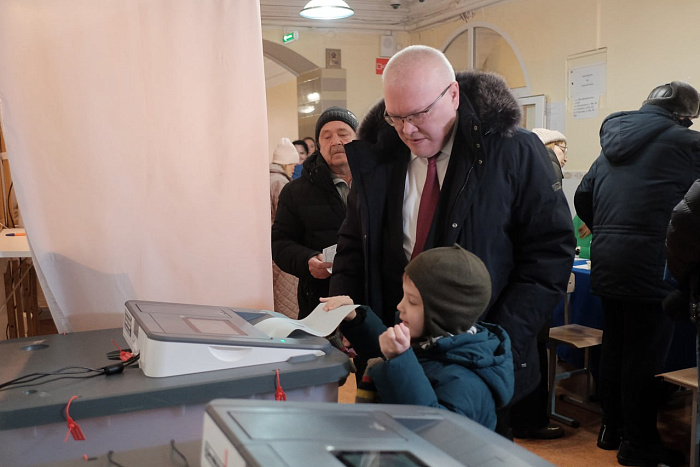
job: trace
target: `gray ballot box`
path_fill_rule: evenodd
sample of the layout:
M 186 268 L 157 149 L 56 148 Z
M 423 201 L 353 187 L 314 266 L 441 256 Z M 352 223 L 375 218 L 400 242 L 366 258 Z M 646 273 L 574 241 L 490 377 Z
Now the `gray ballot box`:
M 122 373 L 106 376 L 62 378 L 58 375 L 0 389 L 0 465 L 20 466 L 55 462 L 87 456 L 99 456 L 109 451 L 126 451 L 168 444 L 171 440 L 180 443 L 201 439 L 205 403 L 221 398 L 274 399 L 276 388 L 276 371 L 279 370 L 281 386 L 289 400 L 336 402 L 338 392 L 338 383 L 349 375 L 350 362 L 345 354 L 329 345 L 323 349 L 322 356 L 285 360 L 274 363 L 166 377 L 148 377 L 137 365 L 126 368 Z M 66 367 L 100 368 L 116 362 L 107 359 L 108 353 L 127 346 L 120 328 L 0 341 L 0 384 L 34 373 L 51 373 Z M 66 405 L 73 396 L 78 396 L 71 402 L 69 414 L 79 424 L 85 437 L 85 441 L 76 441 L 67 435 Z
M 233 400 L 214 400 L 206 406 L 200 463 L 202 467 L 245 466 L 364 466 L 368 467 L 487 466 L 551 466 L 551 464 L 508 440 L 465 417 L 442 409 L 409 405 L 367 404 L 337 404 L 306 402 L 280 402 Z

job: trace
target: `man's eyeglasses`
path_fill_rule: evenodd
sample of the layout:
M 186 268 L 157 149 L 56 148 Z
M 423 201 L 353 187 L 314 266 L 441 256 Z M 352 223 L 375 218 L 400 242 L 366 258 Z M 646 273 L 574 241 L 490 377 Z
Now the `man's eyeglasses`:
M 567 154 L 568 150 L 568 147 L 566 145 L 556 144 L 554 145 L 558 147 L 564 152 L 562 153 Z
M 435 101 L 422 111 L 405 116 L 392 116 L 385 112 L 384 117 L 389 125 L 394 126 L 403 125 L 404 120 L 415 126 L 419 126 L 426 122 L 429 112 L 446 93 L 450 88 L 454 82 L 454 81 L 448 85 L 435 100 Z

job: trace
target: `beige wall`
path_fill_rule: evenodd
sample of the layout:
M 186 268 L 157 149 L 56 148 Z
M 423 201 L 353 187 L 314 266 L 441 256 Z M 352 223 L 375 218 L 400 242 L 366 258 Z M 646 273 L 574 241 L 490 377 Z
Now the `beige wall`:
M 582 53 L 602 48 L 607 49 L 607 94 L 601 99 L 598 117 L 588 119 L 573 119 L 569 103 L 566 115 L 566 132 L 571 150 L 567 170 L 587 170 L 599 153 L 598 130 L 603 119 L 612 112 L 637 109 L 654 86 L 673 80 L 684 80 L 700 89 L 700 63 L 695 52 L 696 27 L 688 26 L 688 18 L 700 18 L 700 2 L 682 1 L 661 9 L 656 0 L 513 0 L 498 5 L 477 10 L 468 24 L 492 25 L 511 39 L 515 49 L 522 59 L 529 79 L 531 95 L 546 94 L 548 102 L 565 102 L 567 97 L 567 60 Z M 343 66 L 348 70 L 348 107 L 361 117 L 381 94 L 381 79 L 374 72 L 374 61 L 379 53 L 379 35 L 335 32 L 324 33 L 300 31 L 300 40 L 289 45 L 305 57 L 321 66 L 325 65 L 325 47 L 342 49 Z M 406 35 L 400 34 L 398 40 L 399 45 L 424 44 L 442 49 L 457 32 L 465 28 L 466 23 L 460 20 L 446 23 L 441 26 Z M 265 38 L 278 41 L 282 31 L 264 31 Z
M 380 33 L 344 33 L 332 31 L 314 31 L 299 29 L 299 39 L 286 46 L 318 65 L 321 69 L 325 67 L 325 49 L 341 49 L 342 68 L 347 69 L 347 96 L 348 108 L 361 118 L 376 100 L 381 97 L 381 76 L 375 74 L 375 59 L 380 55 Z M 279 43 L 283 34 L 283 30 L 264 30 L 262 38 Z
M 380 56 L 380 33 L 344 33 L 329 31 L 313 31 L 300 29 L 298 40 L 286 46 L 321 67 L 325 67 L 325 49 L 341 49 L 341 67 L 347 70 L 347 107 L 357 115 L 360 120 L 382 95 L 381 86 L 381 76 L 375 73 L 375 59 Z M 268 89 L 268 103 L 270 152 L 273 150 L 280 136 L 285 136 L 284 132 L 288 131 L 292 119 L 294 124 L 293 133 L 297 134 L 296 99 L 296 79 L 291 82 Z M 281 42 L 283 30 L 263 30 L 263 38 L 275 42 Z M 277 115 L 291 116 L 289 120 L 282 121 Z M 401 34 L 400 36 L 407 46 L 407 35 Z
M 268 120 L 268 144 L 269 152 L 268 156 L 270 161 L 272 160 L 272 154 L 280 138 L 286 137 L 293 141 L 299 138 L 298 132 L 297 121 L 296 79 L 293 79 L 286 83 L 266 89 L 267 108 Z
M 523 60 L 531 84 L 530 95 L 545 94 L 548 102 L 564 102 L 567 96 L 567 59 L 582 53 L 602 48 L 607 48 L 607 94 L 601 99 L 598 117 L 589 119 L 573 119 L 571 105 L 567 106 L 566 131 L 570 149 L 567 170 L 587 170 L 600 151 L 598 132 L 603 119 L 612 112 L 636 109 L 656 85 L 675 80 L 685 80 L 700 90 L 700 62 L 694 59 L 694 27 L 680 27 L 685 19 L 700 16 L 700 3 L 686 2 L 666 8 L 659 8 L 658 2 L 651 0 L 583 0 L 579 1 L 515 0 L 477 11 L 469 24 L 484 23 L 493 24 L 510 38 Z M 411 35 L 414 43 L 423 38 L 428 45 L 442 48 L 453 34 L 466 25 L 461 21 L 447 24 L 433 30 Z

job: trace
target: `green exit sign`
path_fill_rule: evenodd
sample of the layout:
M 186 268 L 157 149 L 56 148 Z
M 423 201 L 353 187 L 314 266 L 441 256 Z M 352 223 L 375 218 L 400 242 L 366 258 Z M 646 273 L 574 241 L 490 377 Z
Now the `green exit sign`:
M 284 35 L 282 40 L 284 45 L 285 44 L 286 44 L 293 41 L 298 39 L 299 35 L 298 36 L 298 31 L 293 31 Z

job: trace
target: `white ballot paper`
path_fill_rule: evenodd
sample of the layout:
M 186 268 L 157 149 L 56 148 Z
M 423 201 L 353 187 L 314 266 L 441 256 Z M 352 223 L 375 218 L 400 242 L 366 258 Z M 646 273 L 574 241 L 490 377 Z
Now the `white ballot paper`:
M 335 244 L 325 248 L 322 253 L 323 260 L 324 262 L 333 263 L 336 253 L 337 248 L 337 244 Z M 327 267 L 327 271 L 332 274 L 332 267 L 328 268 Z
M 297 321 L 286 317 L 274 317 L 266 319 L 256 324 L 255 327 L 269 336 L 275 338 L 283 338 L 288 336 L 294 331 L 298 329 L 316 336 L 326 336 L 332 333 L 335 329 L 346 316 L 360 305 L 344 305 L 330 311 L 324 311 L 323 308 L 326 304 L 321 302 L 306 318 Z

